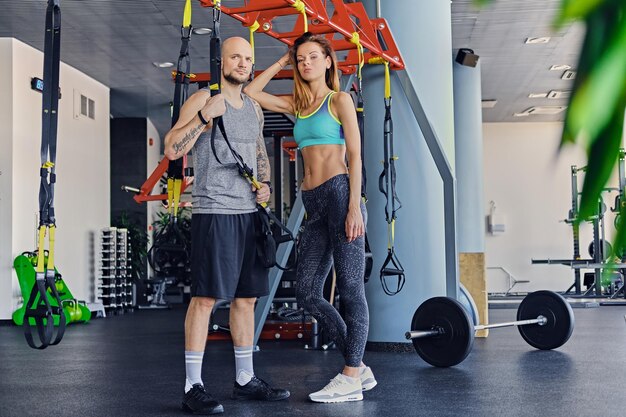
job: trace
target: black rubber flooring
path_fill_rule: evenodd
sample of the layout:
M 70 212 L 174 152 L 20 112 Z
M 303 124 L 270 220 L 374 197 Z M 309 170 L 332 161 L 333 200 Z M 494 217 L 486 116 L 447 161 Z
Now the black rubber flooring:
M 365 360 L 373 369 L 380 384 L 360 402 L 340 404 L 312 404 L 307 399 L 307 394 L 320 388 L 341 369 L 342 362 L 338 351 L 304 351 L 302 341 L 262 341 L 254 358 L 256 375 L 293 392 L 289 401 L 276 403 L 238 402 L 229 399 L 234 373 L 234 362 L 231 342 L 210 342 L 207 346 L 203 371 L 204 384 L 224 404 L 226 416 L 315 416 L 534 416 L 626 416 L 625 394 L 626 390 L 626 307 L 611 306 L 588 309 L 575 309 L 576 326 L 570 342 L 556 351 L 536 351 L 524 342 L 515 328 L 493 329 L 488 339 L 476 339 L 473 351 L 465 361 L 454 368 L 440 369 L 429 366 L 414 353 L 366 352 Z M 138 311 L 128 315 L 94 320 L 86 325 L 72 325 L 60 345 L 39 352 L 28 348 L 19 327 L 0 326 L 0 417 L 48 416 L 97 417 L 112 416 L 171 416 L 184 415 L 180 408 L 184 379 L 183 328 L 184 308 L 165 311 Z M 491 322 L 514 320 L 515 310 L 498 309 L 491 312 Z

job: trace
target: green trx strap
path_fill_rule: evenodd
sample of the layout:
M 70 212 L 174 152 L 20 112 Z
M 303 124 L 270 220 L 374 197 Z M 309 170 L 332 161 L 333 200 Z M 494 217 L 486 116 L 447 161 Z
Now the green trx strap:
M 247 165 L 240 154 L 234 150 L 228 139 L 223 122 L 222 116 L 213 119 L 213 122 L 210 142 L 213 154 L 219 164 L 226 166 L 231 166 L 238 169 L 240 175 L 256 188 L 257 190 L 261 188 L 261 184 L 254 175 L 253 169 Z M 211 95 L 213 96 L 221 92 L 220 84 L 221 80 L 221 46 L 220 23 L 221 12 L 220 5 L 220 0 L 215 0 L 213 12 L 213 30 L 211 35 L 210 50 L 210 87 Z M 292 233 L 271 211 L 267 203 L 257 204 L 257 209 L 266 212 L 268 217 L 285 233 L 278 237 L 274 236 L 274 241 L 278 244 L 290 241 L 296 241 Z M 218 158 L 215 146 L 216 133 L 218 128 L 233 157 L 234 162 L 225 164 Z M 291 270 L 297 261 L 297 252 L 292 263 L 285 266 L 275 264 L 276 267 L 282 270 Z M 268 223 L 262 226 L 265 234 L 272 234 Z
M 61 16 L 59 0 L 48 0 L 46 15 L 46 26 L 44 46 L 44 53 L 42 117 L 41 164 L 40 173 L 39 204 L 38 253 L 35 282 L 26 306 L 23 325 L 24 334 L 28 345 L 35 349 L 44 349 L 48 346 L 58 344 L 62 339 L 65 329 L 66 320 L 59 295 L 55 285 L 54 250 L 55 237 L 54 186 L 56 181 L 55 166 L 56 159 L 58 112 Z M 30 323 L 31 317 L 36 324 L 40 343 L 36 343 L 32 334 Z M 46 230 L 49 234 L 49 248 L 48 259 L 46 264 L 44 251 Z M 55 338 L 53 315 L 59 315 L 59 325 Z M 57 302 L 57 306 L 52 306 L 48 297 L 49 292 Z
M 385 104 L 384 131 L 384 151 L 383 170 L 379 177 L 379 189 L 384 195 L 386 199 L 385 210 L 385 214 L 388 225 L 388 253 L 380 271 L 380 278 L 384 292 L 388 295 L 395 295 L 401 291 L 405 282 L 405 275 L 404 270 L 395 252 L 394 242 L 395 238 L 395 227 L 396 213 L 401 207 L 401 202 L 397 196 L 395 187 L 396 183 L 396 177 L 395 162 L 398 158 L 394 155 L 393 144 L 393 125 L 391 113 L 391 100 L 390 87 L 389 64 L 385 61 L 385 96 L 384 100 Z M 387 285 L 386 278 L 392 276 L 397 277 L 397 285 L 395 290 L 391 290 Z

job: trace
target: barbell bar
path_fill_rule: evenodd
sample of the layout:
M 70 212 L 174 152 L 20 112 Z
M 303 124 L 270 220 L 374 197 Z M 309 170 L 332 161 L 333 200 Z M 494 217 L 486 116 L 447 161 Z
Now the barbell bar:
M 498 328 L 516 326 L 521 326 L 534 324 L 543 325 L 547 324 L 547 320 L 545 316 L 540 316 L 535 319 L 507 322 L 493 324 L 487 325 L 475 325 L 474 328 L 475 331 L 481 330 Z M 405 337 L 410 340 L 413 339 L 426 337 L 437 336 L 441 334 L 440 330 L 431 330 L 427 331 L 409 331 L 405 333 Z
M 461 303 L 454 299 L 446 297 L 435 297 L 426 301 L 416 310 L 412 322 L 411 331 L 406 332 L 405 337 L 412 341 L 418 355 L 431 365 L 441 367 L 453 366 L 464 360 L 472 349 L 475 331 L 480 330 L 516 326 L 524 340 L 535 348 L 543 350 L 555 349 L 567 342 L 573 332 L 574 318 L 572 308 L 562 296 L 551 291 L 535 291 L 523 299 L 518 309 L 516 321 L 474 326 L 468 313 Z

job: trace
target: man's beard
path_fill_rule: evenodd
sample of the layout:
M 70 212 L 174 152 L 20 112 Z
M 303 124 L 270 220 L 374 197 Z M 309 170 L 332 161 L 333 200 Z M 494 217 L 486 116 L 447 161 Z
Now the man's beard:
M 247 81 L 249 77 L 245 77 L 243 80 L 235 77 L 235 75 L 233 75 L 234 71 L 232 71 L 232 72 L 228 74 L 224 74 L 224 80 L 231 84 L 235 86 L 239 86 L 243 84 Z

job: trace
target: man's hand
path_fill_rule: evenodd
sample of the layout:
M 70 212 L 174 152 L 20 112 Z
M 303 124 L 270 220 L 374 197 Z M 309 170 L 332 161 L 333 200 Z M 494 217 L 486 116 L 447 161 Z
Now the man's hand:
M 224 97 L 222 94 L 217 94 L 207 99 L 204 105 L 200 111 L 206 120 L 209 121 L 209 120 L 223 115 L 226 111 Z
M 252 191 L 257 193 L 256 194 L 256 202 L 260 204 L 268 202 L 270 198 L 271 192 L 270 194 L 270 189 L 268 185 L 264 183 L 260 183 L 261 188 L 257 190 L 253 185 L 252 187 Z

